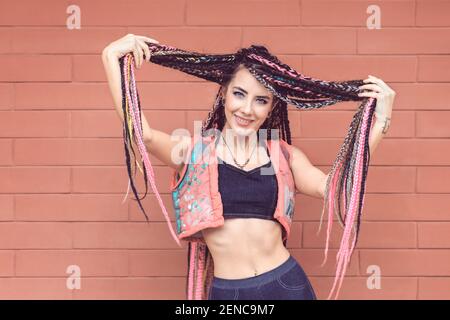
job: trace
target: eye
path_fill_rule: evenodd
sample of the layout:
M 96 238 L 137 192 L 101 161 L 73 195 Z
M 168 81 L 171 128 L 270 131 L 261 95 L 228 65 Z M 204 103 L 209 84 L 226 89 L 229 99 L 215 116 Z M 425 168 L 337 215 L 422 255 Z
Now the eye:
M 267 101 L 264 99 L 257 99 L 263 102 L 262 104 L 267 104 Z
M 258 99 L 258 101 L 262 101 L 262 104 L 267 104 L 267 101 L 264 99 Z M 240 92 L 238 91 L 236 91 L 232 93 L 235 94 L 239 94 L 243 96 L 244 95 Z

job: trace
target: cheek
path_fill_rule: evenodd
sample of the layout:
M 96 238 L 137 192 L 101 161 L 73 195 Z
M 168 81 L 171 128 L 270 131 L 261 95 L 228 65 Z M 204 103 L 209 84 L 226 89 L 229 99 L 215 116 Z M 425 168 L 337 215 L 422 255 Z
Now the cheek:
M 232 97 L 228 99 L 227 100 L 225 104 L 225 109 L 229 111 L 229 112 L 233 112 L 237 111 L 240 107 L 240 101 L 233 97 Z
M 266 118 L 267 118 L 270 111 L 270 109 L 265 109 L 263 110 L 258 110 L 256 113 L 257 116 L 259 120 L 260 121 L 264 122 Z

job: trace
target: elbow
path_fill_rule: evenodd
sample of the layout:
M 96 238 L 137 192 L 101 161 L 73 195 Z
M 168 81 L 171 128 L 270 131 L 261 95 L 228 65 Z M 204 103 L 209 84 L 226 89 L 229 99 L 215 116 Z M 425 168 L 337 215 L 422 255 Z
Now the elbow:
M 325 175 L 324 175 L 319 186 L 318 195 L 319 193 L 319 198 L 325 199 L 325 194 L 326 186 L 329 175 L 329 173 Z

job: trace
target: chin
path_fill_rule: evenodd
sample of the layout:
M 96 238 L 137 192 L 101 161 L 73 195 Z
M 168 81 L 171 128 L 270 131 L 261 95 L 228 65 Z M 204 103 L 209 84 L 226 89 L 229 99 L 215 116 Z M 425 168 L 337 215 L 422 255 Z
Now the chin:
M 253 126 L 247 128 L 241 127 L 238 125 L 234 125 L 233 123 L 232 128 L 234 133 L 238 135 L 244 136 L 248 136 L 256 132 Z

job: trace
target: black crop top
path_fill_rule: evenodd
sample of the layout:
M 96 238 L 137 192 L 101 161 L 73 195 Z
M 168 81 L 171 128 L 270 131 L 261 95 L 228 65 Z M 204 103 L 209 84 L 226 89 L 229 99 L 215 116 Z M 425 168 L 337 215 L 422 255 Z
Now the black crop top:
M 223 213 L 224 219 L 231 218 L 257 218 L 275 220 L 273 217 L 277 203 L 278 187 L 277 180 L 270 161 L 263 165 L 248 171 L 243 170 L 218 158 L 219 164 L 218 173 L 219 177 L 219 191 L 221 195 L 223 206 Z M 261 167 L 271 168 L 272 174 L 261 174 Z

